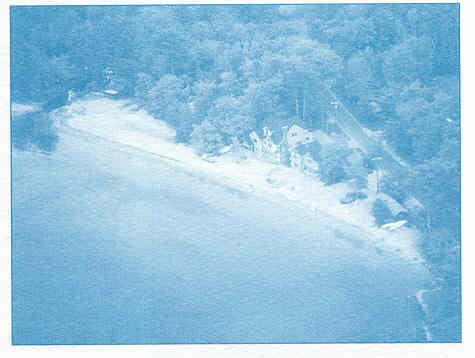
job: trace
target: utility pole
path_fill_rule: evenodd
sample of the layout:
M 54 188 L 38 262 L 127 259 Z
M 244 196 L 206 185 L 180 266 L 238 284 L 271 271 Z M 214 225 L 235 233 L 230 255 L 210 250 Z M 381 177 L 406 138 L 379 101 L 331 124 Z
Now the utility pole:
M 381 157 L 377 157 L 370 159 L 375 163 L 376 171 L 376 192 L 377 194 L 380 193 L 380 183 L 382 176 L 381 164 L 380 164 L 383 158 Z
M 296 97 L 296 115 L 298 121 L 299 118 L 299 107 L 298 94 Z

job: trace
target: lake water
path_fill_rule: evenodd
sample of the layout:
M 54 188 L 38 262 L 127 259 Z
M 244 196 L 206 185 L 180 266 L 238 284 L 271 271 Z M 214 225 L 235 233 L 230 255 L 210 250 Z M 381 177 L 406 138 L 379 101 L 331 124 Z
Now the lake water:
M 50 155 L 13 151 L 12 323 L 14 344 L 138 344 L 161 343 L 299 343 L 401 342 L 423 341 L 425 337 L 420 312 L 409 297 L 428 284 L 428 274 L 421 265 L 371 248 L 357 233 L 349 233 L 341 223 L 312 215 L 283 201 L 279 204 L 231 189 L 202 177 L 175 169 L 161 158 L 70 130 L 63 130 L 56 151 Z

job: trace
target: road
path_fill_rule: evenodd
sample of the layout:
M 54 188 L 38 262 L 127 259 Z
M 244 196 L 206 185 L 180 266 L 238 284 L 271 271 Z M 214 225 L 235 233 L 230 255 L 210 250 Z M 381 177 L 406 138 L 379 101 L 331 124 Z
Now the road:
M 397 172 L 403 170 L 408 170 L 407 164 L 397 157 L 391 152 L 384 145 L 368 135 L 358 121 L 346 107 L 329 88 L 322 84 L 319 89 L 319 94 L 323 94 L 327 100 L 326 110 L 329 117 L 334 119 L 344 133 L 358 143 L 360 149 L 362 149 L 367 155 L 380 157 L 382 159 L 378 164 L 382 170 L 384 169 L 390 172 Z
M 424 340 L 420 315 L 407 298 L 428 285 L 429 276 L 421 265 L 372 248 L 366 244 L 363 235 L 349 230 L 341 223 L 318 218 L 286 202 L 269 201 L 232 189 L 205 177 L 179 170 L 156 156 L 69 130 L 61 132 L 58 149 L 50 155 L 13 151 L 12 325 L 13 344 L 134 344 L 167 343 L 312 343 L 387 342 L 408 342 Z

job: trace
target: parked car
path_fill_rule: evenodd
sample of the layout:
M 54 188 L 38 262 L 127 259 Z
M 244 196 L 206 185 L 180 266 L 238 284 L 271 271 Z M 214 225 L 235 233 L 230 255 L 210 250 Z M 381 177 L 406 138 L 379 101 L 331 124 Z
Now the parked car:
M 367 196 L 365 193 L 361 192 L 350 192 L 346 194 L 345 198 L 341 199 L 340 202 L 340 203 L 345 204 L 347 204 L 355 202 L 357 200 L 362 200 L 367 198 Z

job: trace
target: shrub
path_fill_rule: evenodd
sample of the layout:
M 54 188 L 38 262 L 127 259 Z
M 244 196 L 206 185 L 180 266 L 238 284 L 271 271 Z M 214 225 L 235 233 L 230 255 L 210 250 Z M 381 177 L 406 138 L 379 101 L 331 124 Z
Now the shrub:
M 346 176 L 344 168 L 345 162 L 345 154 L 337 148 L 324 148 L 320 154 L 320 172 L 322 181 L 328 185 L 336 184 L 344 180 Z
M 211 124 L 206 119 L 204 122 L 198 125 L 194 125 L 190 141 L 193 148 L 200 154 L 216 154 L 225 144 L 224 138 L 217 128 Z
M 11 129 L 12 143 L 15 148 L 21 150 L 29 150 L 35 147 L 44 152 L 51 152 L 55 150 L 58 140 L 59 139 L 52 121 L 46 112 L 39 111 L 22 114 L 12 118 Z
M 346 142 L 342 141 L 337 141 L 337 142 L 325 145 L 319 151 L 318 156 L 320 160 L 320 173 L 322 181 L 328 185 L 336 184 L 348 178 L 344 169 L 347 165 L 347 158 L 350 152 L 349 151 Z

